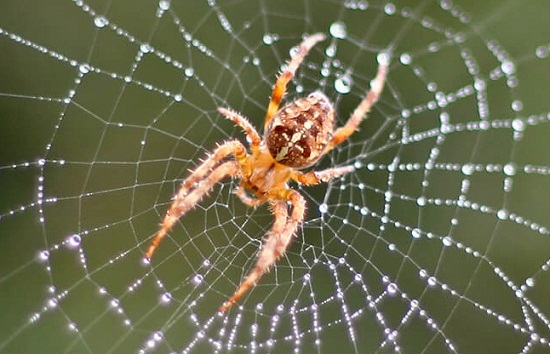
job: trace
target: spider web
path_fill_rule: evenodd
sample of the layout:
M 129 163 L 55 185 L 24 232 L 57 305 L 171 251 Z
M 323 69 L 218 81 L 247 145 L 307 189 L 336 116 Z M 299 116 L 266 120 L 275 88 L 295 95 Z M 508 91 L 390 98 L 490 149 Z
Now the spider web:
M 0 203 L 0 309 L 2 314 L 0 348 L 2 352 L 291 352 L 499 352 L 547 352 L 549 348 L 550 186 L 549 61 L 548 3 L 543 1 L 275 1 L 102 1 L 59 0 L 46 2 L 17 1 L 3 4 L 0 19 L 1 198 Z M 264 234 L 273 220 L 268 208 L 248 209 L 234 196 L 235 180 L 226 180 L 176 225 L 148 265 L 142 258 L 183 177 L 220 141 L 244 135 L 215 111 L 225 105 L 244 113 L 260 128 L 276 73 L 304 34 L 322 31 L 329 37 L 311 51 L 289 88 L 287 101 L 319 88 L 335 102 L 340 126 L 359 102 L 375 73 L 377 53 L 391 48 L 393 57 L 386 89 L 361 130 L 327 156 L 315 168 L 354 164 L 357 171 L 330 183 L 312 187 L 294 186 L 308 201 L 308 216 L 289 251 L 247 296 L 223 316 L 216 312 L 252 267 Z

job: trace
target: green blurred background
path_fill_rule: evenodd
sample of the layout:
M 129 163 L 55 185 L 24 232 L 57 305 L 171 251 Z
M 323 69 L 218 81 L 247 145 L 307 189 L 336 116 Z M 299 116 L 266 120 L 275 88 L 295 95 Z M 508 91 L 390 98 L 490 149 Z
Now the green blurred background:
M 550 239 L 530 226 L 536 223 L 548 228 L 550 152 L 548 118 L 550 64 L 540 50 L 548 49 L 550 3 L 546 1 L 337 1 L 172 1 L 169 12 L 157 18 L 157 1 L 9 1 L 0 6 L 0 191 L 0 311 L 0 349 L 5 352 L 125 353 L 138 351 L 151 338 L 159 351 L 213 352 L 221 331 L 234 332 L 234 352 L 251 352 L 254 323 L 258 326 L 257 341 L 265 344 L 270 337 L 277 343 L 258 352 L 381 352 L 394 352 L 393 344 L 380 345 L 386 334 L 352 277 L 359 273 L 373 297 L 383 290 L 382 276 L 387 274 L 410 299 L 416 298 L 441 330 L 427 330 L 426 317 L 419 316 L 399 327 L 409 303 L 405 298 L 387 298 L 377 306 L 388 328 L 396 329 L 402 352 L 440 353 L 449 351 L 447 339 L 462 353 L 519 353 L 530 337 L 496 316 L 500 315 L 526 328 L 525 317 L 533 319 L 531 331 L 548 338 L 549 329 L 535 314 L 549 315 L 550 278 L 542 266 L 549 259 Z M 216 113 L 216 106 L 229 106 L 247 115 L 260 128 L 273 81 L 290 48 L 299 42 L 304 33 L 326 32 L 334 21 L 345 22 L 348 36 L 338 42 L 337 61 L 326 79 L 318 76 L 330 41 L 315 47 L 295 82 L 305 93 L 320 88 L 336 102 L 340 124 L 359 101 L 375 71 L 376 53 L 393 44 L 396 54 L 410 53 L 423 74 L 394 59 L 388 87 L 365 128 L 319 164 L 324 167 L 355 162 L 389 165 L 398 156 L 401 163 L 425 163 L 435 145 L 440 149 L 439 162 L 544 166 L 542 174 L 515 173 L 511 192 L 503 193 L 503 174 L 473 173 L 468 198 L 498 210 L 504 207 L 529 222 L 500 221 L 491 213 L 443 206 L 418 207 L 416 197 L 443 199 L 455 199 L 465 176 L 458 171 L 433 171 L 429 178 L 430 186 L 421 188 L 422 172 L 396 171 L 392 192 L 406 197 L 392 201 L 390 219 L 420 228 L 425 237 L 413 242 L 407 232 L 393 221 L 380 230 L 388 172 L 362 170 L 329 186 L 299 188 L 309 201 L 308 220 L 288 254 L 246 300 L 239 324 L 233 312 L 226 322 L 213 313 L 251 267 L 262 236 L 268 229 L 272 218 L 267 208 L 248 209 L 232 196 L 230 182 L 219 187 L 175 229 L 156 254 L 152 268 L 141 265 L 141 258 L 183 175 L 219 141 L 242 133 Z M 528 126 L 521 141 L 515 141 L 510 127 L 451 134 L 438 146 L 429 137 L 410 144 L 398 144 L 402 110 L 424 104 L 434 98 L 423 79 L 433 80 L 442 92 L 451 93 L 473 82 L 463 63 L 468 52 L 486 80 L 489 121 L 540 116 L 538 123 Z M 472 95 L 447 106 L 453 124 L 478 121 L 478 97 Z M 413 112 L 406 123 L 412 134 L 439 127 L 441 109 Z M 526 293 L 534 307 L 520 301 L 495 268 L 499 268 L 518 286 L 532 276 L 536 284 Z M 499 55 L 514 60 L 519 85 L 491 77 L 500 66 Z M 431 291 L 417 273 L 422 268 L 465 296 L 461 299 L 438 287 Z M 426 235 L 449 235 L 481 254 L 473 257 L 455 245 L 445 250 Z M 341 95 L 334 90 L 334 80 L 348 69 L 355 83 L 349 94 Z M 351 314 L 356 343 L 351 340 L 341 302 L 332 297 L 337 289 L 345 289 L 344 303 Z M 271 333 L 277 304 L 285 304 L 281 324 Z M 446 44 L 445 30 L 463 34 L 465 41 Z M 319 305 L 319 319 L 312 316 L 310 291 Z M 137 49 L 147 42 L 157 51 L 145 54 Z M 288 313 L 295 298 L 301 311 L 293 317 Z M 80 246 L 71 248 L 70 235 L 80 235 Z M 168 291 L 173 299 L 169 306 L 158 301 Z M 99 15 L 109 19 L 109 26 L 97 28 Z M 274 44 L 265 44 L 264 34 L 277 34 Z M 361 215 L 353 206 L 367 206 L 369 215 Z M 329 205 L 328 215 L 318 213 L 320 203 Z M 548 352 L 548 346 L 535 345 L 532 352 Z M 304 274 L 311 274 L 311 284 L 301 284 Z M 289 98 L 296 97 L 296 85 L 290 85 Z M 523 110 L 512 109 L 512 102 L 522 102 Z M 83 62 L 100 70 L 89 73 Z M 45 249 L 50 253 L 47 261 L 40 261 Z M 341 258 L 348 265 L 333 269 Z M 479 303 L 498 314 L 489 315 Z M 157 331 L 165 338 L 154 342 Z M 302 333 L 297 344 L 293 332 Z M 387 251 L 391 244 L 401 252 Z M 397 14 L 387 14 L 395 4 Z M 228 334 L 220 342 L 225 349 Z M 442 11 L 450 3 L 454 10 Z

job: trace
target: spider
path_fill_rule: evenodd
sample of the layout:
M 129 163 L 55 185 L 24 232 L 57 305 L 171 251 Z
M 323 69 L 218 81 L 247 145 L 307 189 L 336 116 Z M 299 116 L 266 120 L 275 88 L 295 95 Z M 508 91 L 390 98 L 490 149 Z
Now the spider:
M 183 182 L 144 258 L 149 261 L 157 247 L 179 218 L 195 206 L 219 181 L 229 176 L 239 178 L 241 182 L 235 193 L 246 206 L 256 207 L 267 201 L 274 216 L 274 222 L 271 229 L 265 236 L 254 267 L 242 281 L 233 295 L 220 306 L 219 312 L 225 312 L 259 281 L 262 276 L 284 255 L 304 218 L 306 203 L 304 197 L 294 189 L 289 188 L 288 182 L 292 180 L 304 185 L 314 185 L 354 171 L 354 166 L 333 167 L 320 171 L 299 171 L 314 164 L 325 154 L 348 138 L 358 127 L 382 92 L 388 70 L 389 53 L 379 53 L 377 75 L 371 83 L 371 87 L 344 126 L 334 130 L 334 108 L 329 99 L 320 91 L 316 91 L 303 98 L 299 98 L 278 109 L 287 87 L 304 58 L 315 44 L 325 39 L 325 34 L 317 33 L 305 38 L 293 53 L 285 68 L 278 77 L 273 89 L 265 117 L 263 138 L 245 117 L 229 108 L 218 108 L 218 112 L 244 130 L 249 144 L 250 154 L 240 140 L 231 140 L 221 143 Z

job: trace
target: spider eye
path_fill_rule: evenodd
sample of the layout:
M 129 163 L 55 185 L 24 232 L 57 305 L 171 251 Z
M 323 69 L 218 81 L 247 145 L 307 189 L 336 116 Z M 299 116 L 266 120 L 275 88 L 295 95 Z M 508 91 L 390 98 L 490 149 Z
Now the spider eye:
M 268 126 L 265 136 L 266 143 L 272 157 L 279 163 L 296 168 L 304 168 L 316 162 L 323 154 L 324 150 L 332 138 L 334 115 L 334 110 L 330 101 L 323 93 L 316 91 L 304 98 L 298 99 L 286 105 L 277 112 Z

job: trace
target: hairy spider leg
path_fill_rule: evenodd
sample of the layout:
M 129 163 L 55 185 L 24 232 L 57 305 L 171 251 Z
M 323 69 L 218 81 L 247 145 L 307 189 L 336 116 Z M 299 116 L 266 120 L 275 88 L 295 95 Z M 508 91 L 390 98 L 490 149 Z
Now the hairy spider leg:
M 243 203 L 250 207 L 252 207 L 256 208 L 256 207 L 265 202 L 262 200 L 257 198 L 251 197 L 246 194 L 245 186 L 244 188 L 241 184 L 236 190 L 235 193 L 241 200 Z
M 163 220 L 161 226 L 146 253 L 145 258 L 149 260 L 152 258 L 154 252 L 162 240 L 181 216 L 182 216 L 205 196 L 208 191 L 218 182 L 227 176 L 240 175 L 240 164 L 246 164 L 247 155 L 245 147 L 237 140 L 231 140 L 221 145 L 200 165 L 191 174 L 183 183 L 176 195 L 172 204 Z M 235 155 L 237 161 L 230 161 L 220 164 L 221 160 L 232 154 Z
M 349 165 L 347 166 L 337 167 L 325 169 L 326 170 L 316 171 L 312 170 L 305 173 L 298 171 L 293 171 L 291 178 L 296 181 L 302 184 L 309 185 L 314 185 L 318 184 L 322 182 L 328 182 L 333 179 L 351 172 L 355 170 L 355 166 Z
M 231 109 L 219 107 L 218 112 L 235 123 L 235 124 L 243 129 L 249 141 L 251 150 L 254 151 L 258 149 L 262 139 L 256 130 L 248 120 L 248 119 L 243 116 L 235 111 Z
M 360 103 L 353 112 L 344 126 L 337 129 L 334 134 L 332 139 L 325 151 L 326 153 L 345 140 L 358 129 L 359 125 L 364 118 L 366 118 L 372 107 L 378 100 L 384 87 L 388 70 L 388 59 L 384 60 L 380 60 L 377 71 L 377 75 L 371 83 L 371 88 Z M 390 54 L 384 53 L 385 56 Z
M 294 76 L 296 71 L 303 61 L 304 58 L 315 44 L 325 39 L 327 37 L 322 33 L 316 33 L 304 39 L 298 47 L 296 54 L 292 55 L 290 60 L 289 60 L 285 70 L 280 74 L 274 86 L 269 104 L 267 110 L 264 126 L 264 130 L 266 129 L 273 116 L 278 110 L 283 97 L 286 91 L 287 84 Z
M 260 279 L 285 253 L 294 237 L 296 231 L 303 220 L 305 212 L 306 204 L 305 199 L 297 191 L 290 189 L 280 189 L 270 192 L 273 199 L 278 200 L 271 205 L 275 220 L 271 230 L 264 238 L 264 242 L 261 249 L 258 254 L 256 264 L 239 286 L 234 295 L 223 304 L 219 309 L 220 312 L 225 312 L 247 292 L 250 288 L 254 287 Z M 289 218 L 288 211 L 287 200 L 292 204 L 292 211 Z

